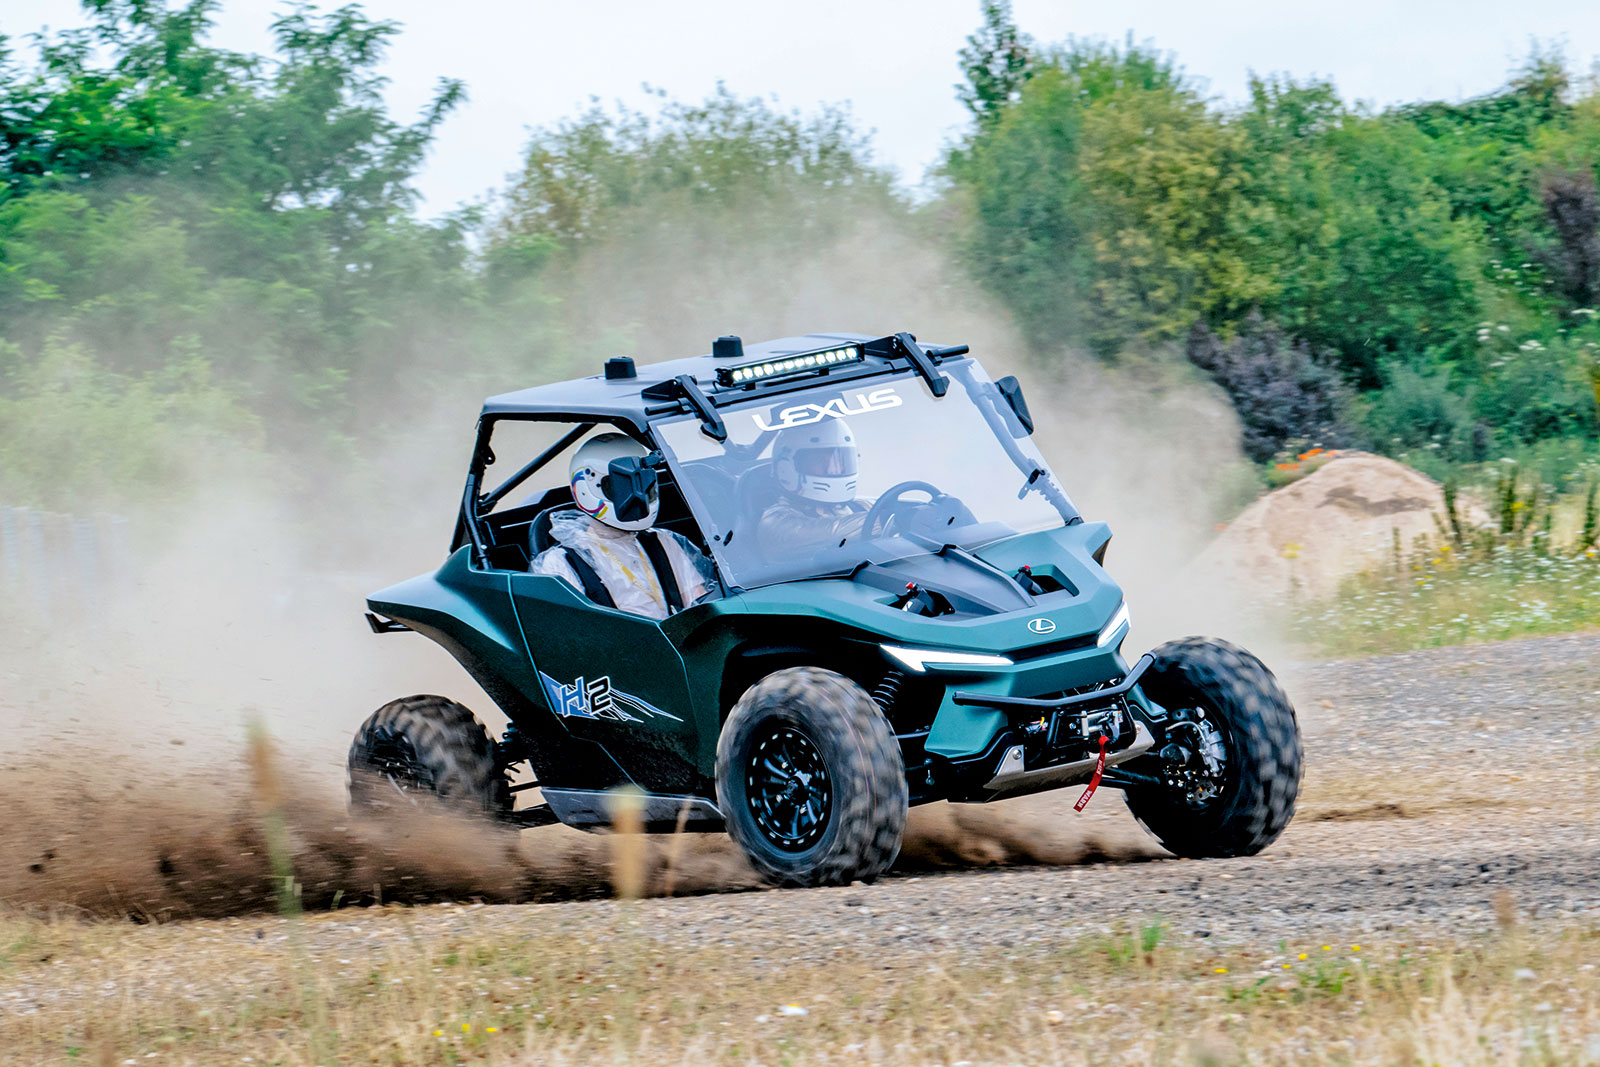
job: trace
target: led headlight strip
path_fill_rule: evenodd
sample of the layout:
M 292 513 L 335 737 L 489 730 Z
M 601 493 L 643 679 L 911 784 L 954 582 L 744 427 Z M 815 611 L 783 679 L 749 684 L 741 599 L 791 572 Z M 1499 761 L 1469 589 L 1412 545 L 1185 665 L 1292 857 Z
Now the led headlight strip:
M 1130 615 L 1128 607 L 1124 601 L 1119 607 L 1110 620 L 1097 636 L 1096 645 L 1103 648 L 1122 638 L 1125 634 L 1130 622 Z
M 850 345 L 841 347 L 717 369 L 717 382 L 724 386 L 747 385 L 791 374 L 819 371 L 828 368 L 862 361 L 864 357 L 859 346 Z
M 949 650 L 912 648 L 885 644 L 879 646 L 886 654 L 910 670 L 920 673 L 931 668 L 955 669 L 1011 666 L 1013 662 L 1008 656 L 960 652 Z

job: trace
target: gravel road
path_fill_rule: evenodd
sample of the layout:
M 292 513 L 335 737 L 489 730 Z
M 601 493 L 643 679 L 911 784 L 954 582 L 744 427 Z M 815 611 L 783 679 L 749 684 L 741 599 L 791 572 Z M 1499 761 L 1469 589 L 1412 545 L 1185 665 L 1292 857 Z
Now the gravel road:
M 869 953 L 887 966 L 971 950 L 975 931 L 991 948 L 1049 943 L 1121 924 L 1163 919 L 1177 936 L 1233 943 L 1328 937 L 1454 936 L 1492 926 L 1507 907 L 1534 923 L 1600 919 L 1600 847 L 1595 796 L 1600 785 L 1600 635 L 1588 634 L 1294 667 L 1284 673 L 1303 717 L 1308 774 L 1300 811 L 1282 838 L 1259 858 L 1218 861 L 1176 861 L 1150 845 L 1113 792 L 1102 793 L 1081 818 L 1069 812 L 1076 792 L 983 809 L 944 808 L 928 812 L 902 871 L 872 886 L 798 891 L 751 890 L 748 877 L 729 876 L 721 893 L 626 904 L 605 900 L 348 910 L 314 916 L 293 935 L 315 959 L 337 960 L 355 972 L 423 932 L 524 939 L 554 933 L 605 943 L 625 907 L 664 953 L 718 947 L 746 959 L 820 959 L 839 952 Z M 289 938 L 281 919 L 245 917 L 130 928 L 151 993 L 182 978 L 195 953 L 238 953 L 237 981 L 252 981 L 248 960 Z M 4 994 L 15 1008 L 73 995 L 58 973 L 36 972 Z M 544 838 L 526 834 L 522 848 L 537 853 Z
M 1284 673 L 1301 711 L 1308 769 L 1305 795 L 1296 819 L 1275 846 L 1255 858 L 1199 861 L 1174 860 L 1149 844 L 1114 792 L 1100 795 L 1081 818 L 1069 811 L 1077 791 L 1012 803 L 1002 837 L 1058 835 L 1091 842 L 1072 865 L 902 873 L 872 886 L 798 891 L 759 891 L 646 903 L 651 934 L 666 947 L 720 944 L 747 953 L 819 958 L 843 948 L 870 949 L 888 959 L 967 944 L 975 929 L 1002 945 L 1056 940 L 1119 923 L 1160 917 L 1188 936 L 1250 941 L 1322 933 L 1463 932 L 1492 926 L 1506 901 L 1530 919 L 1600 918 L 1600 637 L 1588 634 L 1299 666 Z M 615 903 L 598 901 L 457 910 L 448 921 L 528 936 L 553 923 L 573 933 L 614 929 Z

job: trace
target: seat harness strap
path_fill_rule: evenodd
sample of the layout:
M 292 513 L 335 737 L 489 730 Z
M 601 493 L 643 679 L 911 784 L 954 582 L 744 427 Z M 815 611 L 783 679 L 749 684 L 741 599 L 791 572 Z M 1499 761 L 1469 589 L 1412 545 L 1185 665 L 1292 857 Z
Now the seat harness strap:
M 585 594 L 591 601 L 603 607 L 616 608 L 615 601 L 605 586 L 599 574 L 585 558 L 570 547 L 562 546 L 562 550 L 567 561 L 580 580 Z
M 669 615 L 682 611 L 684 606 L 681 591 L 669 558 L 656 530 L 646 530 L 639 534 L 639 543 L 659 582 Z M 586 596 L 592 601 L 604 607 L 616 608 L 615 601 L 596 570 L 583 556 L 567 546 L 562 546 L 567 561 L 579 578 Z
M 640 532 L 639 542 L 659 581 L 666 603 L 668 614 L 676 614 L 684 609 L 682 594 L 659 531 L 651 529 Z

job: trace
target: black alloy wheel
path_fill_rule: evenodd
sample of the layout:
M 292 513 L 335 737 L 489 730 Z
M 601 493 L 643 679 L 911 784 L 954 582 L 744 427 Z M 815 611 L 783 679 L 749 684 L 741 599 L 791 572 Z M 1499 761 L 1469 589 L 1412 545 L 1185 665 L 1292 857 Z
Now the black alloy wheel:
M 354 737 L 347 761 L 350 807 L 357 813 L 395 812 L 411 808 L 446 809 L 498 817 L 512 810 L 512 800 L 504 767 L 498 761 L 496 746 L 482 723 L 464 706 L 439 696 L 417 695 L 388 703 L 371 715 Z
M 374 730 L 368 740 L 368 747 L 365 758 L 365 770 L 376 778 L 388 784 L 394 795 L 388 799 L 416 805 L 419 795 L 437 792 L 433 776 L 418 758 L 414 745 L 405 735 L 385 726 Z
M 791 852 L 802 852 L 816 843 L 826 830 L 832 811 L 832 790 L 825 763 L 818 748 L 806 734 L 793 726 L 779 725 L 760 738 L 751 750 L 746 776 L 747 802 L 757 825 L 766 838 L 779 848 Z
M 907 815 L 908 788 L 898 741 L 878 705 L 859 684 L 837 673 L 814 667 L 794 667 L 773 672 L 750 687 L 733 707 L 719 737 L 716 767 L 717 798 L 730 834 L 760 876 L 770 883 L 786 886 L 839 886 L 858 881 L 871 882 L 889 869 L 898 853 Z

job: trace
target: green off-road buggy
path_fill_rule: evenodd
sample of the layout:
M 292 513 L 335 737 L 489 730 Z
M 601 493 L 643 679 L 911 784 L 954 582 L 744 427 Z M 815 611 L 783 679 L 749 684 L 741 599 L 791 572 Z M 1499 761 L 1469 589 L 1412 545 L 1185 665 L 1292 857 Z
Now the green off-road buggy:
M 609 360 L 602 375 L 491 397 L 482 409 L 451 553 L 438 570 L 372 594 L 368 619 L 375 632 L 418 631 L 448 649 L 501 708 L 511 725 L 497 742 L 467 708 L 438 696 L 414 696 L 381 707 L 360 730 L 350 754 L 352 804 L 359 809 L 427 799 L 482 812 L 504 824 L 607 828 L 618 788 L 641 792 L 646 830 L 727 831 L 766 879 L 790 886 L 872 881 L 896 860 L 909 805 L 934 801 L 983 802 L 1077 784 L 1120 788 L 1135 817 L 1172 853 L 1193 857 L 1253 855 L 1275 839 L 1293 815 L 1302 753 L 1295 712 L 1271 673 L 1250 653 L 1221 641 L 1196 637 L 1163 645 L 1129 664 L 1119 652 L 1130 620 L 1121 590 L 1102 567 L 1111 530 L 1082 519 L 1030 438 L 1034 421 L 1015 378 L 990 379 L 965 346 L 927 347 L 903 333 L 886 337 L 823 333 L 748 346 L 720 337 L 709 354 L 636 368 L 629 358 Z M 704 550 L 713 595 L 655 619 L 602 606 L 604 594 L 528 568 L 575 499 L 567 482 L 511 500 L 537 474 L 594 434 L 619 432 L 640 443 L 642 459 L 612 462 L 606 492 L 654 500 L 662 527 Z M 544 433 L 496 488 L 486 489 L 492 438 Z M 796 493 L 814 475 L 824 503 Z M 516 807 L 517 793 L 535 787 L 541 803 Z

